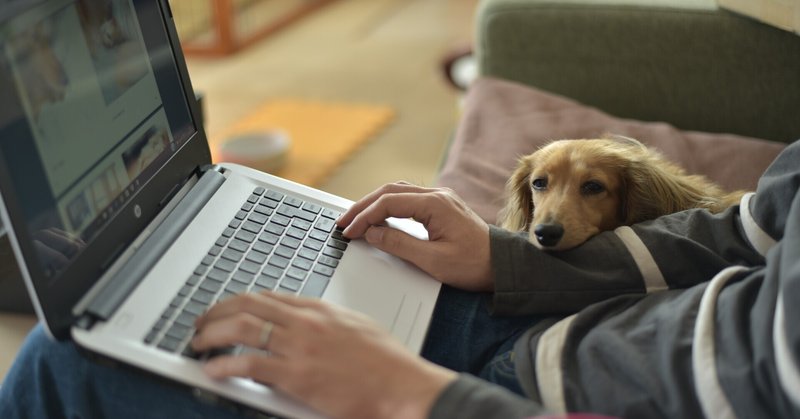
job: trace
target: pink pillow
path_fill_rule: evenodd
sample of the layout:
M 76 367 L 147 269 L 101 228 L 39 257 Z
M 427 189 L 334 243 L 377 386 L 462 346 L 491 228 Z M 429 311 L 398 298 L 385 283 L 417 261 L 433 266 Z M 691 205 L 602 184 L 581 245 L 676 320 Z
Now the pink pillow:
M 617 118 L 569 99 L 516 83 L 498 79 L 480 78 L 471 86 L 466 99 L 464 113 L 446 161 L 438 180 L 438 185 L 453 188 L 487 222 L 493 223 L 503 203 L 504 184 L 515 167 L 518 157 L 531 153 L 548 141 L 560 139 L 594 138 L 607 134 L 617 134 L 635 138 L 647 145 L 657 149 L 690 172 L 704 175 L 729 190 L 738 189 L 754 190 L 759 177 L 786 144 L 729 134 L 717 134 L 679 130 L 669 124 L 658 122 L 646 122 Z

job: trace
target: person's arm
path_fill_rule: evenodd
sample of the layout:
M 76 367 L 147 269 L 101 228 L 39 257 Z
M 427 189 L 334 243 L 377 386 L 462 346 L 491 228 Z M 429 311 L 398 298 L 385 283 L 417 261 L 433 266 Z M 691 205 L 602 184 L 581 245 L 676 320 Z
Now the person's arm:
M 449 384 L 442 392 L 436 400 L 429 414 L 429 419 L 447 419 L 451 418 L 464 419 L 493 419 L 527 418 L 547 413 L 540 404 L 528 399 L 523 398 L 505 389 L 474 377 L 468 374 L 461 374 L 457 379 Z
M 749 244 L 741 232 L 738 210 L 736 206 L 721 214 L 713 214 L 704 210 L 691 210 L 673 214 L 648 222 L 599 234 L 577 248 L 561 252 L 542 252 L 529 243 L 525 234 L 515 234 L 495 227 L 491 228 L 491 257 L 495 281 L 493 307 L 495 314 L 514 315 L 518 314 L 574 312 L 588 305 L 620 294 L 645 293 L 688 287 L 707 280 L 726 267 L 738 264 L 750 266 L 764 262 L 760 254 Z

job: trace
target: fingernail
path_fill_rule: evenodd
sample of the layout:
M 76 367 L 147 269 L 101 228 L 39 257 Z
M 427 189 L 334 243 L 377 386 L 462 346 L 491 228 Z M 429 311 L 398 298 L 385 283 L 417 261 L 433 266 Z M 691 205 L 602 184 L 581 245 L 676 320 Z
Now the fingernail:
M 367 231 L 365 235 L 366 240 L 370 243 L 381 243 L 384 232 L 384 229 L 380 227 L 370 227 Z

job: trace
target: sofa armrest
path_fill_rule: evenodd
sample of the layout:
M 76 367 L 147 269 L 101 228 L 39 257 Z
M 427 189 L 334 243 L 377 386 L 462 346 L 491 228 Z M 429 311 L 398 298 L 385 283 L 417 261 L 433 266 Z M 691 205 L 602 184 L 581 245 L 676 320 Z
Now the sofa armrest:
M 800 139 L 800 36 L 784 31 L 718 8 L 713 0 L 484 0 L 479 8 L 476 25 L 476 53 L 480 74 L 520 82 L 575 99 L 621 117 L 652 121 L 665 121 L 679 128 L 711 132 L 726 132 L 784 142 Z

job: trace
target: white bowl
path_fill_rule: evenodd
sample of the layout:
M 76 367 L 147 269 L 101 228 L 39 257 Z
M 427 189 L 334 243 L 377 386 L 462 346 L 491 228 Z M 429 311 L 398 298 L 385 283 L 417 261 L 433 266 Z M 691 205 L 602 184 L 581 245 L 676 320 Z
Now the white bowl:
M 282 131 L 269 131 L 253 132 L 237 135 L 224 141 L 219 150 L 219 156 L 221 161 L 241 164 L 252 168 L 270 173 L 275 173 L 285 164 L 291 143 L 288 134 Z

